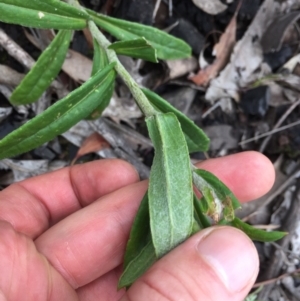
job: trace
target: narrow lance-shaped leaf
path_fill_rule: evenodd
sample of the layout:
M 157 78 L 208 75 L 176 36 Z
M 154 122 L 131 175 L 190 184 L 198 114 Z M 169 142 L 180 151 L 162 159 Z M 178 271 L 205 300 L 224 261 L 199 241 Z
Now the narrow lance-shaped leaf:
M 16 6 L 20 8 L 25 8 L 37 10 L 62 16 L 76 17 L 88 20 L 89 19 L 89 15 L 86 11 L 79 9 L 60 0 L 46 0 L 48 1 L 42 0 L 0 0 L 0 3 L 5 3 L 7 4 Z
M 42 94 L 50 85 L 53 80 L 58 74 L 65 59 L 69 46 L 72 36 L 72 31 L 68 30 L 63 30 L 58 33 L 54 39 L 50 44 L 43 52 L 34 66 L 24 78 L 19 85 L 14 91 L 11 96 L 10 102 L 15 105 L 28 104 L 33 102 L 39 99 Z
M 216 222 L 219 221 L 223 214 L 225 220 L 230 221 L 234 219 L 234 210 L 235 210 L 241 207 L 239 202 L 234 195 L 227 186 L 223 183 L 215 176 L 211 173 L 207 171 L 199 169 L 195 169 L 193 172 L 193 181 L 198 190 L 202 193 L 203 197 L 201 201 L 202 208 L 203 212 L 213 218 Z
M 157 57 L 161 59 L 174 59 L 185 58 L 191 56 L 191 50 L 190 46 L 183 41 L 172 36 L 162 31 L 152 27 L 136 23 L 114 18 L 99 14 L 98 14 L 91 10 L 87 10 L 93 20 L 98 26 L 102 28 L 121 41 L 132 40 L 143 37 L 150 43 L 157 52 Z
M 288 234 L 287 232 L 275 231 L 268 232 L 264 230 L 258 229 L 244 222 L 237 218 L 235 218 L 230 224 L 235 227 L 241 230 L 249 236 L 252 240 L 264 242 L 270 242 L 275 241 L 281 239 Z
M 132 226 L 129 239 L 126 248 L 124 259 L 124 268 L 126 268 L 129 263 L 136 257 L 148 242 L 148 237 L 150 234 L 150 226 L 149 207 L 148 190 L 142 200 Z
M 40 0 L 0 0 L 0 21 L 8 23 L 31 27 L 50 29 L 84 29 L 87 25 L 86 20 L 90 19 L 86 12 L 58 0 L 46 0 L 48 1 Z
M 203 227 L 201 227 L 201 222 L 200 224 L 196 218 L 197 217 L 196 214 L 194 215 L 195 217 L 193 224 L 192 233 L 191 233 L 192 235 L 199 232 L 202 228 L 203 230 Z
M 128 288 L 135 281 L 144 274 L 144 272 L 150 268 L 156 261 L 157 259 L 155 254 L 155 250 L 150 236 L 149 236 L 147 244 L 146 244 L 138 255 L 129 263 L 127 267 L 124 271 L 119 281 L 118 286 L 119 289 L 124 287 Z
M 93 40 L 94 51 L 93 64 L 91 76 L 92 74 L 92 76 L 99 71 L 105 68 L 109 63 L 105 50 L 100 46 L 96 39 Z M 96 119 L 100 117 L 107 106 L 108 106 L 113 94 L 115 83 L 116 82 L 112 82 L 111 85 L 110 89 L 111 93 L 110 94 L 106 94 L 106 98 L 102 98 L 100 105 L 86 118 L 89 119 Z
M 108 65 L 109 65 L 109 61 L 106 53 L 104 49 L 99 44 L 96 39 L 93 39 L 94 54 L 93 59 L 92 73 L 91 74 L 92 76 L 98 72 L 99 71 L 103 69 Z
M 148 129 L 150 137 L 154 145 L 155 154 L 150 174 L 150 180 L 148 193 L 149 201 L 150 223 L 152 238 L 157 257 L 161 257 L 190 236 L 192 230 L 194 219 L 193 212 L 193 202 L 192 179 L 188 149 L 179 123 L 176 117 L 172 112 L 165 114 L 158 114 L 146 119 Z
M 124 270 L 119 280 L 118 288 L 128 287 L 138 278 L 157 260 L 153 244 L 151 238 L 150 227 L 149 214 L 148 191 L 144 197 L 141 203 L 130 232 L 130 237 L 127 244 L 124 259 L 123 270 Z
M 184 134 L 188 147 L 190 153 L 200 151 L 207 151 L 209 146 L 209 139 L 206 135 L 194 122 L 181 112 L 168 103 L 167 101 L 155 93 L 147 89 L 141 89 L 153 106 L 163 113 L 171 112 L 175 114 L 180 124 Z
M 110 64 L 109 66 L 96 74 L 80 87 L 72 92 L 66 97 L 58 101 L 44 112 L 26 123 L 18 129 L 0 140 L 0 159 L 15 156 L 35 148 L 52 139 L 58 135 L 64 132 L 91 113 L 99 104 L 102 97 L 106 97 L 106 93 L 111 93 L 110 89 L 111 85 L 115 78 L 114 64 Z
M 148 41 L 144 38 L 140 38 L 138 39 L 116 42 L 112 44 L 107 48 L 112 49 L 118 54 L 121 55 L 129 56 L 135 58 L 144 59 L 144 60 L 156 63 L 158 62 L 157 57 L 156 51 Z
M 194 211 L 195 209 L 196 220 L 198 221 L 199 225 L 203 230 L 203 228 L 207 228 L 211 226 L 212 226 L 209 220 L 204 214 L 200 205 L 201 200 L 202 202 L 205 200 L 201 199 L 200 202 L 194 193 Z

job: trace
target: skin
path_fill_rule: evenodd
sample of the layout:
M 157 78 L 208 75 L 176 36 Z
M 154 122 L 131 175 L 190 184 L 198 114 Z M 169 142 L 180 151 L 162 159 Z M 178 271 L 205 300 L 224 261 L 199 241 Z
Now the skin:
M 252 242 L 239 230 L 229 227 L 215 227 L 201 231 L 190 238 L 161 259 L 126 292 L 116 290 L 118 278 L 121 272 L 122 259 L 133 219 L 147 187 L 147 181 L 140 182 L 137 174 L 133 167 L 127 163 L 119 160 L 101 160 L 94 162 L 74 166 L 26 180 L 12 185 L 0 193 L 0 301 L 49 301 L 72 300 L 90 301 L 94 300 L 125 301 L 194 301 L 198 300 L 215 301 L 241 301 L 248 293 L 256 278 L 258 271 L 258 257 Z M 271 162 L 259 153 L 245 152 L 235 155 L 206 161 L 197 165 L 212 172 L 228 185 L 239 199 L 244 202 L 260 197 L 270 189 L 274 181 L 274 171 Z

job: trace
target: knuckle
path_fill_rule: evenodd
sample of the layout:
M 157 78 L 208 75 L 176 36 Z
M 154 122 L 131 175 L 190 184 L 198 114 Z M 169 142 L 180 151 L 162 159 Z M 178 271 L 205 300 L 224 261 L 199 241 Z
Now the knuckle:
M 13 252 L 12 251 L 16 250 L 16 247 L 19 243 L 19 238 L 16 231 L 14 229 L 12 225 L 8 222 L 4 221 L 0 221 L 0 235 L 1 239 L 0 242 L 0 246 L 1 254 L 3 254 L 6 256 L 12 256 Z

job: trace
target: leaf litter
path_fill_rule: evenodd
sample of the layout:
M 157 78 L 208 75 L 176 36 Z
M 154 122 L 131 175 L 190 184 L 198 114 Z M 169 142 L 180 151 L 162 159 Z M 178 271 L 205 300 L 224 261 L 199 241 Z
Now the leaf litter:
M 222 35 L 219 42 L 214 46 L 213 54 L 216 58 L 212 64 L 201 70 L 194 76 L 190 76 L 189 79 L 193 81 L 196 85 L 203 86 L 207 86 L 211 80 L 217 76 L 221 70 L 225 67 L 229 60 L 232 51 L 235 45 L 236 41 L 237 19 L 238 14 L 240 6 L 240 3 L 235 13 L 227 27 L 225 31 Z

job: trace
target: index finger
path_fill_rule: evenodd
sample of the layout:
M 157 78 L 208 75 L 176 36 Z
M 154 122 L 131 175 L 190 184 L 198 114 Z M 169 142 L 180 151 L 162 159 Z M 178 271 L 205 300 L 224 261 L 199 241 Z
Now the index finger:
M 0 193 L 0 219 L 10 222 L 16 230 L 34 238 L 44 232 L 48 227 L 74 212 L 89 204 L 102 196 L 122 187 L 138 181 L 139 177 L 135 169 L 125 161 L 114 159 L 112 160 L 101 160 L 65 168 L 36 177 L 17 183 L 11 185 Z

